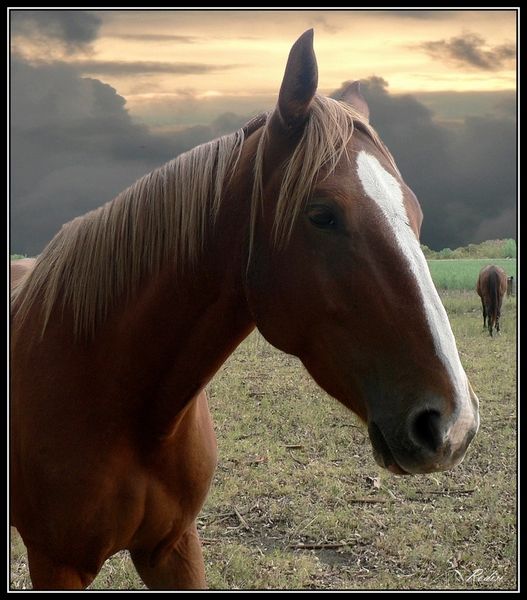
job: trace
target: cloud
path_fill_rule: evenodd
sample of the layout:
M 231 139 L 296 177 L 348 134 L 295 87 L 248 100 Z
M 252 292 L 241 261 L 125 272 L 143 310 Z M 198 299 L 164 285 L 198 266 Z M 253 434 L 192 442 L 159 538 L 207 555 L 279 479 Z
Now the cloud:
M 85 50 L 98 36 L 102 21 L 100 17 L 93 13 L 84 11 L 51 10 L 41 11 L 12 10 L 10 14 L 11 18 L 11 32 L 15 35 L 22 35 L 27 38 L 53 40 L 59 42 L 67 53 L 71 53 L 81 50 Z
M 324 31 L 330 34 L 335 34 L 342 30 L 342 26 L 336 25 L 335 23 L 331 23 L 323 16 L 317 15 L 312 18 L 312 22 L 314 26 L 319 27 Z
M 474 33 L 466 33 L 460 36 L 440 40 L 424 42 L 416 46 L 426 52 L 433 58 L 458 66 L 490 71 L 496 71 L 506 67 L 516 58 L 516 46 L 512 43 L 507 43 L 491 47 L 487 46 L 484 38 Z
M 190 44 L 198 42 L 201 39 L 195 36 L 162 34 L 143 34 L 135 33 L 133 34 L 112 34 L 110 37 L 118 39 L 139 41 L 154 42 L 176 42 Z
M 442 20 L 450 17 L 458 11 L 440 10 L 390 10 L 386 11 L 376 11 L 377 14 L 391 18 L 409 19 L 428 20 Z
M 435 249 L 454 248 L 472 242 L 476 243 L 494 237 L 515 237 L 516 185 L 516 123 L 513 115 L 504 111 L 477 117 L 471 116 L 458 121 L 454 127 L 435 121 L 433 112 L 411 95 L 390 95 L 386 81 L 378 77 L 372 77 L 362 82 L 362 91 L 369 104 L 372 123 L 392 152 L 405 180 L 417 195 L 423 210 L 424 218 L 421 236 L 422 242 Z M 492 223 L 497 224 L 493 234 Z
M 133 120 L 126 109 L 126 102 L 113 87 L 93 78 L 81 78 L 74 68 L 60 63 L 35 66 L 15 57 L 11 64 L 12 97 L 11 136 L 11 251 L 33 255 L 38 254 L 64 223 L 110 200 L 140 177 L 186 150 L 240 127 L 248 118 L 227 113 L 216 117 L 209 125 L 189 128 L 169 135 L 155 132 Z
M 83 74 L 112 75 L 148 74 L 159 73 L 166 73 L 183 75 L 192 74 L 204 74 L 217 71 L 221 71 L 233 69 L 240 67 L 242 65 L 228 64 L 223 64 L 217 65 L 202 63 L 167 62 L 155 61 L 114 61 L 92 60 L 77 60 L 68 62 L 60 61 L 53 61 L 53 63 L 48 63 L 34 62 L 35 66 L 43 66 L 47 64 L 63 65 L 69 67 Z
M 153 42 L 157 43 L 170 42 L 189 44 L 193 44 L 215 40 L 227 40 L 232 43 L 233 36 L 219 35 L 196 36 L 164 34 L 143 34 L 139 33 L 125 34 L 112 33 L 107 36 L 111 38 L 143 42 Z M 263 39 L 259 36 L 247 35 L 240 35 L 236 34 L 233 39 L 240 40 L 246 40 L 253 41 Z M 322 24 L 335 31 L 338 29 L 330 25 L 321 17 Z
M 11 251 L 33 255 L 41 251 L 63 223 L 110 200 L 139 177 L 190 148 L 236 129 L 254 115 L 257 108 L 264 110 L 272 107 L 273 97 L 250 98 L 250 94 L 237 98 L 212 97 L 201 100 L 191 94 L 177 101 L 173 99 L 156 107 L 160 127 L 172 125 L 172 130 L 165 132 L 138 123 L 130 116 L 125 99 L 112 87 L 94 78 L 82 78 L 74 67 L 61 63 L 32 65 L 15 56 L 11 68 L 12 117 L 11 123 Z M 424 212 L 422 241 L 433 248 L 454 247 L 495 237 L 515 237 L 516 181 L 516 124 L 509 97 L 502 108 L 492 113 L 492 100 L 487 98 L 484 107 L 490 107 L 487 115 L 458 118 L 455 127 L 436 120 L 433 111 L 412 95 L 392 96 L 385 80 L 378 76 L 363 81 L 363 92 L 370 105 L 372 123 L 392 152 L 406 181 L 418 196 Z M 191 121 L 189 111 L 206 114 L 201 125 L 184 126 Z
M 411 95 L 434 112 L 434 119 L 441 121 L 462 121 L 468 116 L 498 115 L 515 118 L 516 110 L 516 92 L 512 90 L 500 90 L 496 91 L 472 91 L 460 92 L 450 91 L 428 92 L 416 92 Z
M 476 229 L 474 236 L 479 240 L 516 238 L 517 218 L 517 213 L 515 208 L 512 208 L 504 210 L 498 215 L 483 220 Z
M 513 91 L 511 94 L 499 99 L 495 102 L 494 107 L 495 112 L 503 116 L 509 117 L 515 119 L 516 119 L 517 107 L 516 96 Z

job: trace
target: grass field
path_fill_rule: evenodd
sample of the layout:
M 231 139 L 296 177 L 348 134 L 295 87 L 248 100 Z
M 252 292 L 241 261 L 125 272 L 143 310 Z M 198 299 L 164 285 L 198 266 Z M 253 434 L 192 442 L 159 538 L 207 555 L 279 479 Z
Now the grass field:
M 516 259 L 462 259 L 448 260 L 442 259 L 440 260 L 427 260 L 434 283 L 438 289 L 473 290 L 475 289 L 479 273 L 483 266 L 492 264 L 503 268 L 507 275 L 516 277 Z
M 317 387 L 296 359 L 271 348 L 257 332 L 250 336 L 227 361 L 209 387 L 209 396 L 219 444 L 219 462 L 211 492 L 199 519 L 209 587 L 219 589 L 514 589 L 517 583 L 516 560 L 516 298 L 504 299 L 501 336 L 492 338 L 483 330 L 479 299 L 475 292 L 441 291 L 453 328 L 464 367 L 480 400 L 481 426 L 464 462 L 451 472 L 400 478 L 381 469 L 373 460 L 369 439 L 359 421 Z M 91 589 L 143 589 L 125 551 L 109 559 Z M 24 547 L 15 531 L 11 541 L 11 588 L 30 588 Z

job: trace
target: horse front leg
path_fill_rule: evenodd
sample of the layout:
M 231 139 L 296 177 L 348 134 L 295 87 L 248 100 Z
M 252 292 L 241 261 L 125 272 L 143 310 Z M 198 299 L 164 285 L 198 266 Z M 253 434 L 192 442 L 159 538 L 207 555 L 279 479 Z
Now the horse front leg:
M 148 588 L 162 590 L 195 590 L 206 589 L 204 562 L 200 540 L 194 523 L 183 535 L 166 556 L 156 563 L 152 553 L 139 550 L 132 551 L 131 556 L 135 567 L 142 580 Z
M 88 573 L 71 565 L 62 564 L 57 562 L 52 559 L 44 552 L 32 546 L 27 546 L 28 558 L 28 563 L 33 589 L 38 590 L 81 590 L 87 587 L 94 579 L 97 573 Z

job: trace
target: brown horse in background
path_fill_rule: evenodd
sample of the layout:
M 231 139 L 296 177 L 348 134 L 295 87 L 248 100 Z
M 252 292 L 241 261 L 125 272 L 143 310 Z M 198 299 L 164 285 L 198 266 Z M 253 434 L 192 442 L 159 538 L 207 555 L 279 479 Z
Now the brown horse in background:
M 497 266 L 491 265 L 482 268 L 479 274 L 476 288 L 477 292 L 481 299 L 483 316 L 483 328 L 488 327 L 489 334 L 492 336 L 494 327 L 499 334 L 500 326 L 499 320 L 501 315 L 501 309 L 503 297 L 507 290 L 508 282 L 507 275 L 503 269 Z
M 204 389 L 226 359 L 255 326 L 275 347 L 299 357 L 318 384 L 366 422 L 376 462 L 393 472 L 407 475 L 449 469 L 460 463 L 479 425 L 478 402 L 461 364 L 448 319 L 435 288 L 418 241 L 422 218 L 418 200 L 402 179 L 393 158 L 368 121 L 368 107 L 356 83 L 347 87 L 339 101 L 317 95 L 317 67 L 311 30 L 302 35 L 291 49 L 275 111 L 255 119 L 237 132 L 191 150 L 148 175 L 106 205 L 65 225 L 40 255 L 29 276 L 16 288 L 12 302 L 10 497 L 11 518 L 27 546 L 30 573 L 35 589 L 76 589 L 88 586 L 110 555 L 127 548 L 143 581 L 153 589 L 205 588 L 203 559 L 195 521 L 207 494 L 216 462 L 216 446 Z

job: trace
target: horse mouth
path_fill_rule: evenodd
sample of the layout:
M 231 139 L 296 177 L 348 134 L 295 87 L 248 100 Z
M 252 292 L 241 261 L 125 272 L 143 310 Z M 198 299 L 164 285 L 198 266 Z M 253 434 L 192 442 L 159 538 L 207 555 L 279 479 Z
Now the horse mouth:
M 393 473 L 401 475 L 408 475 L 409 473 L 400 466 L 395 459 L 392 452 L 379 427 L 374 422 L 370 422 L 368 426 L 369 435 L 372 445 L 374 458 L 379 465 Z

